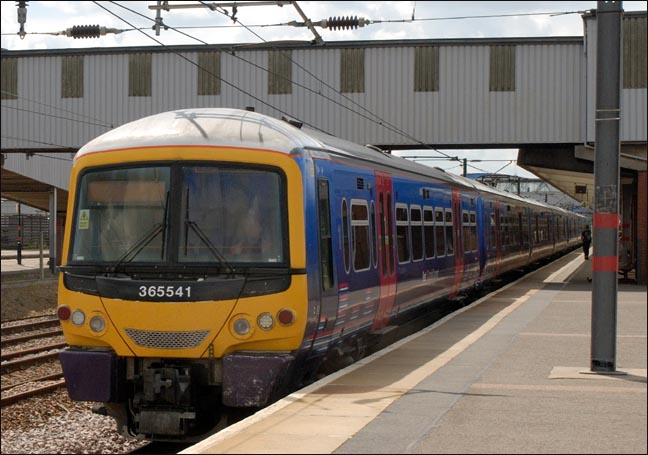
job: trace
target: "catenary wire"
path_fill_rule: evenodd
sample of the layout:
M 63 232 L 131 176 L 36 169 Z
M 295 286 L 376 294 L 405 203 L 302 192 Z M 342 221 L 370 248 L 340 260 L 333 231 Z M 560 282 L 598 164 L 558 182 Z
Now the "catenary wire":
M 425 148 L 436 152 L 448 158 L 453 158 L 441 151 L 428 145 L 388 122 L 358 103 L 337 90 L 325 81 L 320 78 L 294 60 L 283 52 L 280 53 L 299 68 L 332 91 L 346 100 L 357 106 L 377 119 L 377 121 L 353 110 L 325 96 L 317 91 L 313 91 L 317 94 L 326 98 L 344 108 L 348 109 L 352 112 L 365 118 L 370 121 L 388 129 L 401 135 L 421 145 Z M 211 10 L 229 17 L 228 13 L 199 0 L 199 2 Z M 267 43 L 269 42 L 238 20 L 236 21 L 263 42 Z M 273 50 L 278 50 L 273 46 Z
M 52 105 L 27 98 L 23 96 L 3 90 L 0 91 L 3 93 L 21 99 L 34 103 L 55 109 L 64 112 L 79 116 L 84 117 L 91 120 L 96 120 L 96 121 L 105 123 L 105 125 L 111 128 L 114 128 L 114 124 L 111 122 L 106 122 L 103 120 L 95 118 L 66 109 L 62 108 Z
M 230 82 L 202 67 L 195 62 L 181 54 L 175 51 L 168 46 L 153 37 L 148 35 L 141 30 L 138 30 L 143 34 L 163 47 L 169 50 L 177 56 L 209 74 L 229 86 L 241 92 L 262 104 L 267 106 L 276 111 L 287 116 L 295 118 L 292 115 L 273 105 L 251 93 L 250 93 Z M 96 5 L 124 22 L 130 26 L 135 27 L 125 19 L 101 5 L 97 1 L 93 1 Z M 301 122 L 317 130 L 318 128 L 300 119 L 296 119 Z

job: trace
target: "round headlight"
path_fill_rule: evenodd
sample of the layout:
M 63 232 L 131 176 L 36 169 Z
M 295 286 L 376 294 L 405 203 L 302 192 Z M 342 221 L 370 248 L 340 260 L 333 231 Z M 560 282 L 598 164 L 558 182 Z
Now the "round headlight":
M 100 316 L 95 316 L 91 318 L 89 325 L 92 331 L 97 332 L 102 332 L 105 328 L 106 327 L 105 320 Z
M 274 325 L 274 320 L 273 316 L 269 313 L 262 313 L 257 319 L 257 323 L 260 328 L 264 330 L 271 330 Z
M 80 326 L 84 324 L 86 318 L 84 313 L 80 310 L 76 310 L 72 312 L 71 319 L 74 325 Z
M 234 323 L 233 328 L 236 334 L 241 336 L 246 335 L 250 332 L 250 323 L 247 319 L 243 318 L 238 318 Z

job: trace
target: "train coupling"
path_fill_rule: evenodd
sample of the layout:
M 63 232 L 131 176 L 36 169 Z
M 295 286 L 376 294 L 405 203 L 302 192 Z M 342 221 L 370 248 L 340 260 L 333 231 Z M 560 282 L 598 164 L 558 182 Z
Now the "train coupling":
M 91 410 L 93 414 L 96 414 L 104 416 L 108 416 L 109 414 L 107 408 L 103 405 L 100 404 L 92 406 Z

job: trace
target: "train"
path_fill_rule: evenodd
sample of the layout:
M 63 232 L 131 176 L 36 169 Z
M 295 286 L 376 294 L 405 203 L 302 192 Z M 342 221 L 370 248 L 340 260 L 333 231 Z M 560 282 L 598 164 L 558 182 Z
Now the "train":
M 127 123 L 87 143 L 74 156 L 59 278 L 57 313 L 68 345 L 59 355 L 70 399 L 97 403 L 94 411 L 114 417 L 120 434 L 141 439 L 193 442 L 214 429 L 226 411 L 262 408 L 338 362 L 359 359 L 391 330 L 446 299 L 461 295 L 505 273 L 579 246 L 585 217 L 390 154 L 374 146 L 361 146 L 303 126 L 293 120 L 273 118 L 253 111 L 221 108 L 196 108 L 161 113 Z

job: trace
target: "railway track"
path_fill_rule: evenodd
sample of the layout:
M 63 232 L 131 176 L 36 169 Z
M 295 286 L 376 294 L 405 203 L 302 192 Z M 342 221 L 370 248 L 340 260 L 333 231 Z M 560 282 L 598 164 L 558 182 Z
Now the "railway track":
M 43 328 L 55 327 L 59 325 L 59 320 L 53 315 L 51 316 L 21 319 L 7 322 L 8 325 L 5 326 L 0 329 L 0 333 L 2 337 L 13 335 L 17 333 Z
M 0 356 L 0 366 L 2 374 L 2 381 L 0 407 L 4 407 L 30 397 L 50 392 L 65 385 L 58 357 L 60 349 L 66 346 L 60 327 L 56 327 L 59 323 L 55 317 L 47 317 L 29 318 L 4 323 L 1 329 L 2 339 L 2 352 Z

